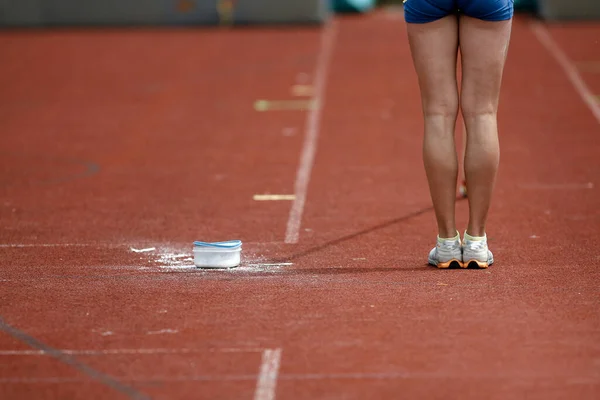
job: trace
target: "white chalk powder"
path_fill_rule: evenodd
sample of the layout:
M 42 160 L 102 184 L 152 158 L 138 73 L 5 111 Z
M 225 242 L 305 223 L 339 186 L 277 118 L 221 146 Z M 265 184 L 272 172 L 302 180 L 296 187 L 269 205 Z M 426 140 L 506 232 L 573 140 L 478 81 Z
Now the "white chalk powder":
M 194 269 L 200 272 L 205 271 L 208 273 L 217 271 L 234 273 L 238 272 L 242 273 L 255 272 L 276 272 L 293 266 L 293 263 L 287 262 L 276 263 L 261 255 L 255 254 L 251 251 L 245 250 L 242 254 L 242 261 L 240 266 L 234 268 L 224 269 L 219 269 L 197 268 L 194 264 L 194 259 L 191 251 L 191 247 L 181 246 L 157 246 L 151 251 L 143 252 L 144 258 L 148 260 L 161 269 L 182 271 Z M 131 251 L 138 252 L 131 248 Z M 141 269 L 149 267 L 141 267 Z

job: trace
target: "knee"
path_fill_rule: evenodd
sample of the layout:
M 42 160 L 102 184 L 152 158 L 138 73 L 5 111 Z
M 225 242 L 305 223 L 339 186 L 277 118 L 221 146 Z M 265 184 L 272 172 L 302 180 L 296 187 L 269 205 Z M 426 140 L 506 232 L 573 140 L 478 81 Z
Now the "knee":
M 452 119 L 456 119 L 459 109 L 458 99 L 443 99 L 445 100 L 425 101 L 423 103 L 423 110 L 425 117 L 442 117 Z
M 497 114 L 497 102 L 491 100 L 479 99 L 474 99 L 466 97 L 462 97 L 460 107 L 462 116 L 466 119 L 476 118 L 483 116 L 493 116 Z

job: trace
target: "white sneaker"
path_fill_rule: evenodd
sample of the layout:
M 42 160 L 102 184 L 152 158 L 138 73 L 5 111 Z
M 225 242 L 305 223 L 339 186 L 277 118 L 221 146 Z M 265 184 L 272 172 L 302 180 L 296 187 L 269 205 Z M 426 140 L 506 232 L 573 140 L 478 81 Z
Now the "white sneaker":
M 465 237 L 463 242 L 462 267 L 467 268 L 473 264 L 480 268 L 486 268 L 494 263 L 494 261 L 492 252 L 488 248 L 486 235 L 475 240 L 465 232 Z
M 457 234 L 456 238 L 444 239 L 440 239 L 438 235 L 436 246 L 430 251 L 428 259 L 429 264 L 436 266 L 439 268 L 449 268 L 453 263 L 458 267 L 462 267 L 462 257 L 460 236 Z

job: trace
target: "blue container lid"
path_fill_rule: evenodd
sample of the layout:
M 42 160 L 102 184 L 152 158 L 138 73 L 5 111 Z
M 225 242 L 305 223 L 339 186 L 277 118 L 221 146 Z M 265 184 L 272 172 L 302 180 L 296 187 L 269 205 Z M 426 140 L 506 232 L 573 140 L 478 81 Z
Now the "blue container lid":
M 195 247 L 211 247 L 215 248 L 234 249 L 240 247 L 243 243 L 239 240 L 230 240 L 232 241 L 216 242 L 211 242 L 213 243 L 198 241 L 194 241 L 194 243 L 193 243 Z

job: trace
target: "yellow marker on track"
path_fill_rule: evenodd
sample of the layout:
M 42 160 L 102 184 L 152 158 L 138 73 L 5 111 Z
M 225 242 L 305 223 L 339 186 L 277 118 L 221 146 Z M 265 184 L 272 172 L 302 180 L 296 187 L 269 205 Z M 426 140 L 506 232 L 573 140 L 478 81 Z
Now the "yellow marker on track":
M 296 196 L 294 195 L 271 194 L 265 194 L 261 195 L 257 194 L 252 197 L 256 201 L 291 201 L 295 200 Z
M 257 100 L 254 104 L 255 110 L 259 112 L 271 111 L 284 110 L 310 110 L 316 108 L 316 101 L 312 100 L 283 100 L 277 101 L 261 100 Z

